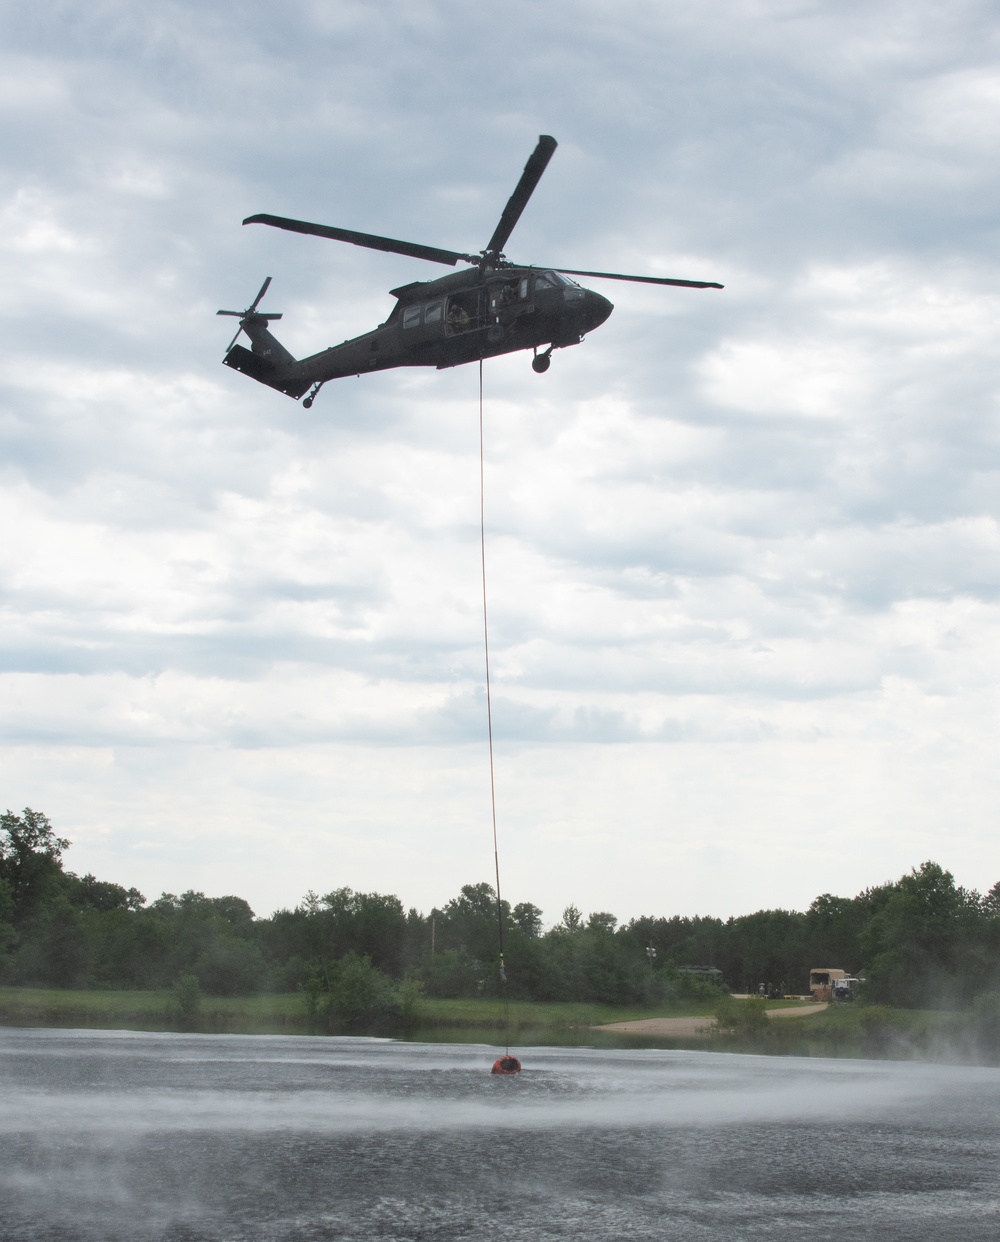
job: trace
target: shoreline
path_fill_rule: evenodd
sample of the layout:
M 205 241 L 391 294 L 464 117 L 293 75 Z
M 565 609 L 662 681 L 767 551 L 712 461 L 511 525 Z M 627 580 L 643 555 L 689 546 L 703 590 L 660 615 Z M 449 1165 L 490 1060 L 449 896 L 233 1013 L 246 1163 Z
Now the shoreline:
M 669 1037 L 708 1037 L 717 1030 L 715 1017 L 678 1017 L 674 1018 L 653 1018 L 611 1023 L 593 1026 L 592 1030 L 617 1033 Z M 803 1018 L 825 1011 L 828 1007 L 827 1002 L 800 1007 L 794 1007 L 766 1010 L 767 1019 Z

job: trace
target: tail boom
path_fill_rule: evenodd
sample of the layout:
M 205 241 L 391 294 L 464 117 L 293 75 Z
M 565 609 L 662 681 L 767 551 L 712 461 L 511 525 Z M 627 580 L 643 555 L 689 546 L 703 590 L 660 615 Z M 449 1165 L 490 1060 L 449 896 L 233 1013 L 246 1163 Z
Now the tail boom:
M 297 400 L 311 387 L 311 380 L 302 374 L 301 365 L 287 349 L 271 334 L 265 316 L 250 314 L 239 323 L 252 342 L 251 350 L 234 343 L 224 358 L 224 364 Z
M 293 369 L 286 364 L 278 364 L 237 344 L 231 348 L 224 359 L 225 365 L 297 400 L 302 397 L 311 386 L 311 381 L 294 373 Z

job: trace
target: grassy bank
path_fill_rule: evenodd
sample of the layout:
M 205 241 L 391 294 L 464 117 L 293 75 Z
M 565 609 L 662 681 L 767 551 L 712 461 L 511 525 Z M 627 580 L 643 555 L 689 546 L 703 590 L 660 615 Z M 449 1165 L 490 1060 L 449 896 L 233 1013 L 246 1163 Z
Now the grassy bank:
M 170 991 L 97 991 L 0 987 L 0 1024 L 18 1026 L 45 1026 L 108 1029 L 169 1030 L 180 1029 L 235 1033 L 299 1033 L 307 1030 L 301 995 L 296 993 L 246 997 L 202 997 L 197 1015 L 185 1020 L 180 1013 L 175 995 Z
M 734 1030 L 713 1032 L 707 1045 L 713 1049 L 771 1055 L 857 1057 L 991 1065 L 1000 1064 L 1000 1027 L 990 1016 L 974 1010 L 957 1012 L 934 1010 L 905 1010 L 881 1006 L 833 1005 L 824 1012 L 795 1021 L 766 1021 Z
M 511 1001 L 508 1006 L 510 1026 L 515 1029 L 537 1026 L 571 1029 L 585 1029 L 607 1023 L 629 1021 L 655 1017 L 698 1017 L 712 1014 L 713 1005 L 705 1003 L 651 1007 L 622 1007 L 570 1002 Z M 421 1024 L 426 1026 L 475 1027 L 486 1029 L 504 1025 L 504 1006 L 497 999 L 448 999 L 426 998 L 420 1002 Z
M 649 1041 L 640 1037 L 597 1031 L 592 1028 L 605 1024 L 660 1017 L 699 1017 L 711 1015 L 711 1005 L 690 1003 L 685 1005 L 649 1007 L 618 1007 L 586 1003 L 517 1001 L 509 1004 L 509 1042 L 522 1046 L 676 1047 L 681 1046 L 699 1046 L 696 1040 L 687 1044 L 668 1039 Z M 503 1006 L 496 999 L 428 999 L 421 1002 L 418 1027 L 405 1037 L 432 1042 L 456 1042 L 498 1043 L 503 1037 L 505 1026 Z
M 518 1001 L 509 1003 L 510 1042 L 519 1045 L 586 1045 L 613 1048 L 694 1048 L 773 1055 L 865 1057 L 1000 1064 L 1000 1030 L 971 1014 L 842 1005 L 799 1019 L 771 1021 L 701 1036 L 667 1037 L 592 1030 L 602 1024 L 665 1017 L 712 1017 L 715 1006 L 703 1004 L 649 1008 Z M 0 987 L 0 1025 L 243 1034 L 302 1034 L 351 1033 L 309 1023 L 300 992 L 250 997 L 202 997 L 197 1014 L 181 1016 L 175 994 L 169 991 L 143 992 L 93 991 Z M 495 999 L 424 999 L 420 1003 L 415 1027 L 406 1032 L 392 1032 L 404 1038 L 440 1042 L 498 1043 L 504 1029 L 504 1007 Z
M 314 1033 L 317 1028 L 308 1019 L 300 992 L 250 997 L 201 997 L 197 1013 L 182 1017 L 173 991 L 96 991 L 0 987 L 0 1025 L 156 1030 L 191 1030 L 233 1033 Z M 536 1034 L 539 1042 L 579 1042 L 596 1025 L 650 1017 L 710 1015 L 711 1005 L 648 1008 L 517 1001 L 509 1004 L 510 1033 L 523 1043 Z M 410 1036 L 491 1042 L 505 1027 L 504 1007 L 497 999 L 423 999 L 419 1002 L 416 1027 Z

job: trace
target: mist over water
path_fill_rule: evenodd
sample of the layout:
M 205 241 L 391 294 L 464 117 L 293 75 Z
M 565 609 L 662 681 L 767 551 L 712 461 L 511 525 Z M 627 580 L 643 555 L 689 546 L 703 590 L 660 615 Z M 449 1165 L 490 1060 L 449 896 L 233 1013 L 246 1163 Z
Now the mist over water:
M 526 1069 L 518 1078 L 492 1078 L 488 1071 L 497 1050 L 471 1045 L 420 1045 L 361 1039 L 193 1035 L 0 1029 L 0 1235 L 3 1239 L 272 1240 L 461 1240 L 806 1238 L 995 1239 L 1000 1233 L 1000 1070 L 898 1063 L 755 1057 L 672 1051 L 518 1050 Z

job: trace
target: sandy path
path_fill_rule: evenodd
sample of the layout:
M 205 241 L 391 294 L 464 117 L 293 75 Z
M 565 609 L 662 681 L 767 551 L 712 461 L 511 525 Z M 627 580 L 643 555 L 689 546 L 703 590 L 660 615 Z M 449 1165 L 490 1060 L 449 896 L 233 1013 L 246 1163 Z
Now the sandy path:
M 683 1037 L 706 1034 L 715 1027 L 715 1019 L 708 1017 L 684 1017 L 680 1018 L 654 1018 L 606 1024 L 591 1029 L 614 1032 Z M 800 1018 L 821 1012 L 827 1008 L 827 1004 L 816 1004 L 807 1006 L 767 1010 L 768 1019 L 783 1018 Z
M 828 1002 L 810 1004 L 805 1006 L 768 1010 L 766 1015 L 771 1019 L 782 1018 L 805 1017 L 824 1011 L 828 1008 Z

